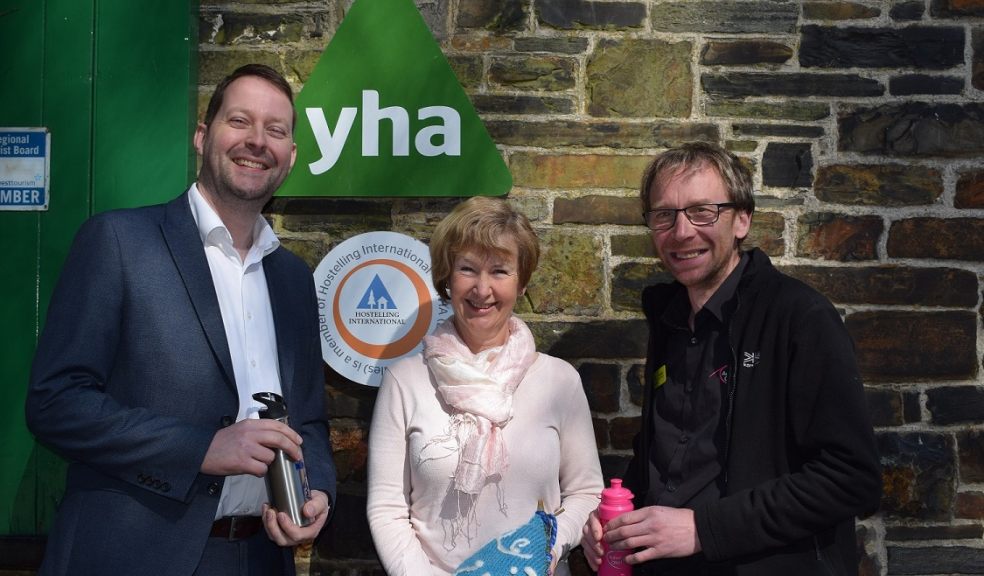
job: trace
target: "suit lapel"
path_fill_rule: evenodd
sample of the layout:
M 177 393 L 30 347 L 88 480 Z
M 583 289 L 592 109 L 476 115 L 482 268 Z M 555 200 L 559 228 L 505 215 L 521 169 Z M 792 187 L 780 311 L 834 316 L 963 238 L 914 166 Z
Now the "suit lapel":
M 214 355 L 221 367 L 227 383 L 232 389 L 236 389 L 235 378 L 228 343 L 214 286 L 201 238 L 193 218 L 187 193 L 166 204 L 165 217 L 161 225 L 164 238 Z
M 293 381 L 297 343 L 296 338 L 297 327 L 293 323 L 294 311 L 292 307 L 296 304 L 290 294 L 286 283 L 288 274 L 284 267 L 283 248 L 279 248 L 263 259 L 263 268 L 266 279 L 275 329 L 281 385 L 284 397 L 287 398 Z

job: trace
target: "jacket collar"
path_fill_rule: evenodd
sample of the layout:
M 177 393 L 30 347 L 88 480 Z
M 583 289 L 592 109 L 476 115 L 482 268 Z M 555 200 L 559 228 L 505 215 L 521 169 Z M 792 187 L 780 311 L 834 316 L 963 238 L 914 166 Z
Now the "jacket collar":
M 165 205 L 165 215 L 161 224 L 162 234 L 203 329 L 213 354 L 221 367 L 226 383 L 235 390 L 236 386 L 229 347 L 210 271 L 201 238 L 191 212 L 188 194 L 186 192 Z

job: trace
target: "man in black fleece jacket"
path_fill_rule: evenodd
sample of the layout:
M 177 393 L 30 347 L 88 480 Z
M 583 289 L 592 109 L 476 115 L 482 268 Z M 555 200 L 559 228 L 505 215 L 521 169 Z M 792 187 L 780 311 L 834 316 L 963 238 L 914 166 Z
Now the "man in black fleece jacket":
M 636 575 L 857 575 L 854 517 L 875 511 L 882 491 L 878 458 L 852 342 L 836 310 L 826 298 L 808 286 L 777 271 L 761 250 L 743 252 L 740 247 L 750 228 L 754 204 L 751 174 L 734 155 L 713 144 L 692 143 L 660 153 L 647 169 L 641 189 L 644 216 L 662 265 L 676 281 L 645 288 L 641 302 L 650 328 L 642 420 L 625 482 L 635 495 L 636 510 L 616 518 L 603 528 L 594 514 L 584 527 L 585 557 L 596 570 L 603 558 L 602 539 L 614 550 L 633 550 L 625 561 L 636 566 Z

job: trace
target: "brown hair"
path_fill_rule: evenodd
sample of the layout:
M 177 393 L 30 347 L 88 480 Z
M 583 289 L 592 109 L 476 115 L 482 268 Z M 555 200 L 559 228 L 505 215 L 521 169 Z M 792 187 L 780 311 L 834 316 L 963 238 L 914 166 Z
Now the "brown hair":
M 442 299 L 450 299 L 448 284 L 453 268 L 454 259 L 462 252 L 471 249 L 494 254 L 506 254 L 512 251 L 508 243 L 511 239 L 516 244 L 519 282 L 520 289 L 526 287 L 538 263 L 540 252 L 539 241 L 528 220 L 524 215 L 514 210 L 504 199 L 476 196 L 457 205 L 436 227 L 429 246 L 432 263 L 432 283 Z
M 261 64 L 247 64 L 238 68 L 220 81 L 210 99 L 203 121 L 206 126 L 209 126 L 223 104 L 225 92 L 230 84 L 241 77 L 248 76 L 256 77 L 266 81 L 282 92 L 288 99 L 293 107 L 293 94 L 291 86 L 281 74 L 269 66 Z M 292 119 L 292 129 L 296 122 L 296 111 L 294 109 Z
M 703 142 L 691 142 L 665 151 L 656 156 L 646 169 L 641 183 L 640 194 L 644 213 L 651 209 L 650 200 L 651 191 L 658 190 L 674 176 L 688 174 L 707 166 L 714 168 L 725 183 L 730 201 L 736 204 L 736 209 L 752 214 L 755 206 L 751 173 L 738 157 L 716 144 Z

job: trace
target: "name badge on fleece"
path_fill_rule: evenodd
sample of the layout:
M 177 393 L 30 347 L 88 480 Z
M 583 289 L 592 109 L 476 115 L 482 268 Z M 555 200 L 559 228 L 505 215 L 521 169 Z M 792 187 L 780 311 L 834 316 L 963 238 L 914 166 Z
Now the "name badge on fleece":
M 655 371 L 653 376 L 654 380 L 653 386 L 654 390 L 665 384 L 667 378 L 666 375 L 666 364 L 662 365 Z

